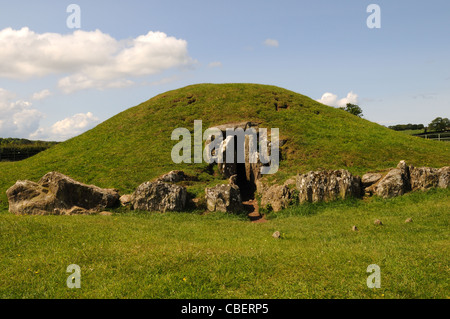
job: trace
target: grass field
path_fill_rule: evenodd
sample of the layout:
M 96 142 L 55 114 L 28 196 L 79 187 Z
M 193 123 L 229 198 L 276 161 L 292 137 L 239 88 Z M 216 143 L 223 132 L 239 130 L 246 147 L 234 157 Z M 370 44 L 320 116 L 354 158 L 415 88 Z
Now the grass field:
M 375 198 L 365 201 L 348 201 L 295 207 L 269 216 L 269 221 L 261 224 L 250 223 L 245 217 L 218 213 L 203 215 L 198 212 L 182 213 L 154 213 L 118 211 L 111 216 L 14 216 L 3 209 L 0 215 L 0 270 L 0 298 L 297 298 L 446 298 L 450 296 L 449 268 L 450 264 L 449 225 L 450 189 L 440 189 L 408 194 L 402 197 L 386 200 Z M 366 284 L 367 276 L 366 269 L 372 263 L 381 267 L 381 289 L 369 289 Z M 81 267 L 81 289 L 68 289 L 66 267 L 74 263 Z M 270 235 L 277 230 L 282 233 L 282 239 L 275 239 Z M 380 218 L 384 225 L 376 226 L 373 221 Z M 359 232 L 351 232 L 352 225 L 357 225 Z M 411 216 L 413 223 L 404 223 Z

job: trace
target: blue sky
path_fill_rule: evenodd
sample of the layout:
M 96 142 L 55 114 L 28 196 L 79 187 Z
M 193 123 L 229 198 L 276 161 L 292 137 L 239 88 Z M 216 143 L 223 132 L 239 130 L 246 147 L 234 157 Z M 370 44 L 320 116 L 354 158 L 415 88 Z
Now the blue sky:
M 450 2 L 443 0 L 421 1 L 363 1 L 359 0 L 277 1 L 234 1 L 195 0 L 189 1 L 57 1 L 0 1 L 0 137 L 18 137 L 40 139 L 63 140 L 78 134 L 122 111 L 163 92 L 196 83 L 223 83 L 238 82 L 271 84 L 295 91 L 335 107 L 350 101 L 361 106 L 366 119 L 385 125 L 404 123 L 430 123 L 436 116 L 450 117 Z M 378 4 L 381 9 L 381 29 L 368 29 L 366 22 L 370 14 L 365 11 L 370 3 Z M 70 29 L 67 25 L 67 6 L 73 3 L 80 6 L 81 29 Z

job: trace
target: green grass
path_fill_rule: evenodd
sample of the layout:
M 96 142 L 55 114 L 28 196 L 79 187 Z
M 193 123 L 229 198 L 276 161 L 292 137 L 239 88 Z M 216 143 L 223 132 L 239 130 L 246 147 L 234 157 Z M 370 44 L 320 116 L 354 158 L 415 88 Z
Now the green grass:
M 439 189 L 424 193 L 418 192 L 387 200 L 373 198 L 368 201 L 347 201 L 297 207 L 270 216 L 269 222 L 261 224 L 251 223 L 241 216 L 214 213 L 206 215 L 195 213 L 153 213 L 117 211 L 113 216 L 15 216 L 3 210 L 0 214 L 0 298 L 296 298 L 449 298 L 449 267 L 450 263 L 449 226 L 450 189 Z M 370 263 L 381 266 L 381 289 L 368 289 L 365 283 L 369 274 L 365 271 Z M 66 267 L 71 264 L 78 264 L 81 268 L 81 289 L 68 289 Z M 282 233 L 283 239 L 275 239 L 270 236 L 277 230 Z M 381 219 L 384 225 L 376 227 L 373 223 L 375 219 Z M 357 225 L 359 232 L 351 232 L 352 225 Z M 405 218 L 413 217 L 413 223 L 405 223 Z
M 82 182 L 100 186 L 117 188 L 123 193 L 129 193 L 142 183 L 174 169 L 181 169 L 192 175 L 206 175 L 206 164 L 174 164 L 171 159 L 171 149 L 178 141 L 171 141 L 171 133 L 176 128 L 182 127 L 193 129 L 194 120 L 203 120 L 203 129 L 230 122 L 249 120 L 260 122 L 260 127 L 280 129 L 280 135 L 288 141 L 282 149 L 283 156 L 278 173 L 271 178 L 282 181 L 295 174 L 312 170 L 345 168 L 355 174 L 395 167 L 400 160 L 405 160 L 411 165 L 441 167 L 449 164 L 450 144 L 416 138 L 357 117 L 342 110 L 326 106 L 300 94 L 273 86 L 250 84 L 199 84 L 164 93 L 125 111 L 102 123 L 92 130 L 26 160 L 16 163 L 0 163 L 0 200 L 6 201 L 5 191 L 19 179 L 37 180 L 49 171 L 58 171 Z M 199 185 L 189 185 L 195 189 L 205 188 L 203 179 Z M 275 104 L 289 108 L 276 111 Z M 213 177 L 210 183 L 218 182 L 217 178 Z

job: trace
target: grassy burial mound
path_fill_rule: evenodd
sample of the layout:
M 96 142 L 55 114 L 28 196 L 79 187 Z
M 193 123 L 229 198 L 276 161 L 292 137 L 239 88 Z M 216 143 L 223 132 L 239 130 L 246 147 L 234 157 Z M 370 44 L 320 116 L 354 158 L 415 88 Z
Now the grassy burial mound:
M 177 128 L 188 128 L 193 136 L 194 120 L 203 120 L 203 130 L 213 126 L 244 121 L 258 122 L 262 128 L 279 128 L 280 138 L 286 141 L 281 150 L 281 161 L 278 173 L 269 178 L 279 183 L 294 175 L 312 170 L 346 168 L 352 174 L 360 175 L 368 171 L 374 171 L 395 167 L 401 159 L 415 166 L 441 167 L 449 164 L 450 145 L 408 136 L 335 108 L 323 105 L 303 95 L 274 86 L 251 84 L 198 84 L 167 92 L 118 114 L 89 131 L 26 160 L 15 163 L 0 163 L 0 185 L 2 202 L 6 203 L 5 190 L 18 180 L 25 179 L 36 181 L 49 171 L 58 171 L 84 183 L 94 184 L 106 188 L 118 188 L 122 194 L 131 192 L 140 184 L 172 170 L 182 170 L 195 178 L 187 184 L 193 193 L 201 193 L 206 185 L 213 185 L 224 179 L 205 164 L 174 164 L 171 158 L 172 147 L 179 141 L 171 141 L 171 132 Z

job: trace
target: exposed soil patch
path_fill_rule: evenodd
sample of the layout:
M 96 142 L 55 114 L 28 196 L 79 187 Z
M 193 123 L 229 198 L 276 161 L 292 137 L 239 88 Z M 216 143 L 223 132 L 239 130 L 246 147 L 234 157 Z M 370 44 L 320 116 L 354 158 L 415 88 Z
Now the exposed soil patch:
M 248 216 L 251 222 L 258 223 L 267 222 L 264 215 L 260 215 L 259 208 L 257 200 L 253 199 L 251 200 L 243 201 L 242 203 L 244 207 L 247 211 L 248 212 Z

